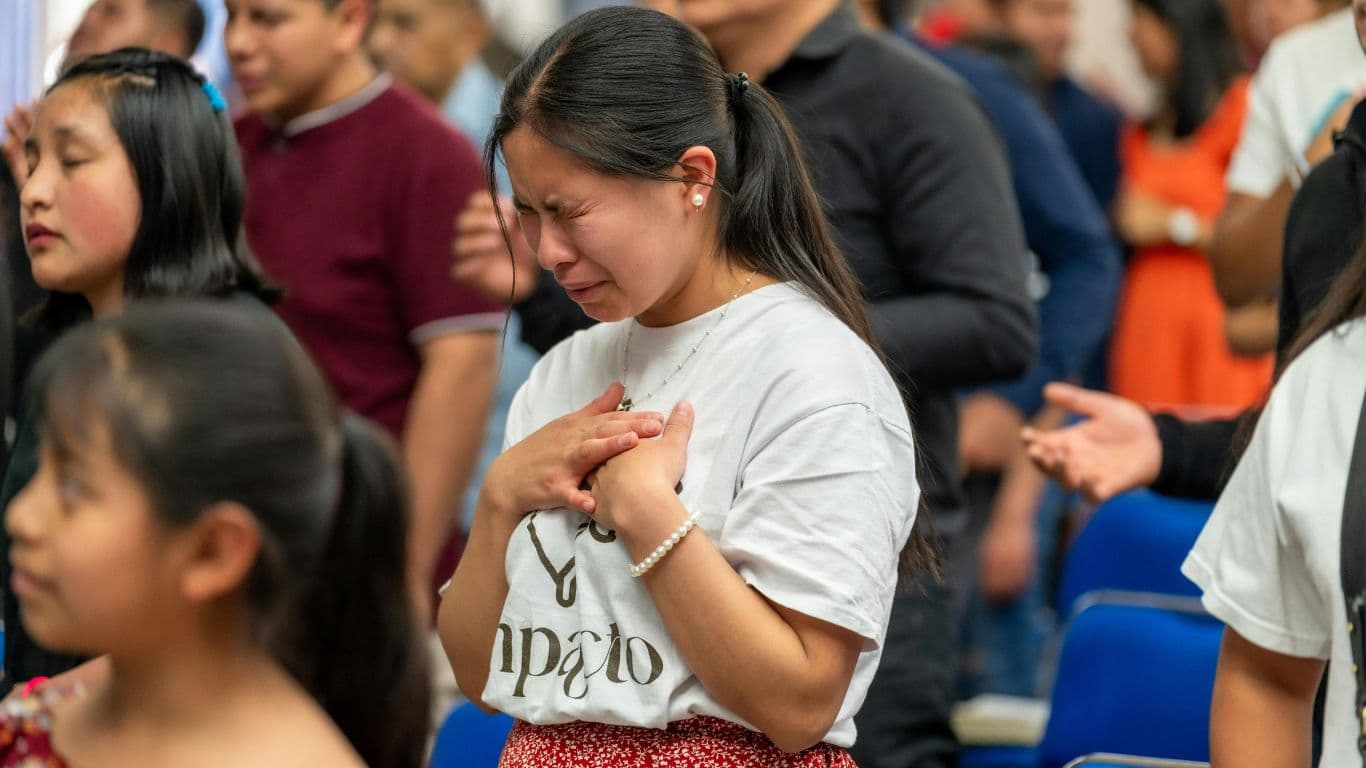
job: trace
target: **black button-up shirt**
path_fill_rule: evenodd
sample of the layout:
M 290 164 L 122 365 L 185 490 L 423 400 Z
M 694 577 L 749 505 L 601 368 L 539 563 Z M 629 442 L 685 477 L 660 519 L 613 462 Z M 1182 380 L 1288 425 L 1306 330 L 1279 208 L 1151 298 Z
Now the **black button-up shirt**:
M 869 299 L 878 338 L 907 395 L 924 458 L 922 485 L 939 526 L 950 534 L 956 526 L 953 513 L 962 507 L 958 490 L 957 421 L 952 390 L 1022 376 L 1033 362 L 1036 339 L 1033 303 L 1025 288 L 1029 265 L 1023 230 L 1000 142 L 965 84 L 938 63 L 897 39 L 864 31 L 853 8 L 845 5 L 823 21 L 763 83 L 781 102 L 798 133 L 839 246 L 855 270 Z

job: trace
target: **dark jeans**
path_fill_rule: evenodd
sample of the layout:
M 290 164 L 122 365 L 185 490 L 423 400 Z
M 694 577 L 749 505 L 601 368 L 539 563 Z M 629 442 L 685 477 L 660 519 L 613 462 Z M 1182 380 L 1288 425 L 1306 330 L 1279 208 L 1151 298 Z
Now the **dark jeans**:
M 963 570 L 972 559 L 963 555 L 961 537 L 954 536 L 955 543 L 944 544 L 941 554 L 944 562 L 945 583 L 938 583 L 928 574 L 921 574 L 918 586 L 905 587 L 895 601 L 879 667 L 864 704 L 856 717 L 857 741 L 850 751 L 860 768 L 955 768 L 958 764 L 958 743 L 950 725 L 951 710 L 955 701 L 958 657 L 957 641 L 967 598 Z

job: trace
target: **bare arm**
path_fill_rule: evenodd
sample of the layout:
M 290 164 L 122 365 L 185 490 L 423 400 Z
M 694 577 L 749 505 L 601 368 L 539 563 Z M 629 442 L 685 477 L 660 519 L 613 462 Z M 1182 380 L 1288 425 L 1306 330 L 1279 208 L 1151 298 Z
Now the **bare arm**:
M 465 550 L 438 609 L 438 632 L 460 690 L 469 700 L 487 711 L 481 697 L 487 680 L 497 628 L 508 589 L 505 566 L 508 543 L 521 518 L 509 499 L 497 499 L 487 483 L 481 491 Z
M 414 590 L 428 591 L 433 569 L 453 524 L 482 443 L 497 375 L 497 334 L 480 332 L 445 335 L 427 342 L 421 348 L 422 367 L 411 400 L 402 441 L 412 489 L 413 516 L 410 532 L 410 584 Z
M 694 529 L 643 578 L 670 635 L 692 672 L 718 702 L 758 728 L 783 750 L 796 753 L 819 742 L 833 725 L 846 694 L 864 640 L 854 632 L 771 603 L 744 581 L 702 531 Z M 592 491 L 600 503 L 594 518 L 620 535 L 634 563 L 642 561 L 687 519 L 688 513 L 672 488 L 682 474 L 693 417 L 691 406 L 680 405 L 672 414 L 662 440 L 648 442 L 609 461 L 598 473 Z
M 1216 287 L 1226 306 L 1235 309 L 1276 295 L 1280 284 L 1280 265 L 1285 223 L 1294 191 L 1289 179 L 1284 179 L 1268 199 L 1235 192 L 1230 194 L 1220 215 L 1208 253 L 1215 277 Z
M 863 641 L 856 633 L 772 603 L 748 585 L 704 534 L 695 530 L 644 578 L 670 636 L 701 683 L 718 702 L 757 727 L 785 751 L 798 752 L 819 742 L 833 725 L 848 689 Z M 653 520 L 673 522 L 627 538 L 627 547 L 636 563 L 643 559 L 688 516 L 677 496 L 668 494 L 654 500 Z
M 984 596 L 993 601 L 1013 599 L 1023 592 L 1036 576 L 1037 546 L 1036 524 L 1039 504 L 1045 489 L 1046 477 L 1033 463 L 1023 443 L 1018 438 L 1011 442 L 1011 452 L 1002 468 L 1001 479 L 981 541 L 979 559 L 979 583 Z M 1054 430 L 1062 426 L 1066 414 L 1056 406 L 1045 405 L 1031 423 L 1035 430 Z
M 1224 631 L 1211 709 L 1211 762 L 1214 767 L 1301 768 L 1310 762 L 1313 700 L 1325 666 L 1322 660 L 1291 657 L 1264 649 L 1251 643 L 1230 628 Z
M 1278 339 L 1279 325 L 1278 302 L 1272 298 L 1250 303 L 1240 308 L 1227 310 L 1225 317 L 1225 336 L 1231 350 L 1237 355 L 1251 357 L 1268 354 L 1275 352 Z
M 1275 297 L 1280 289 L 1285 225 L 1296 190 L 1288 178 L 1284 177 L 1268 199 L 1236 192 L 1230 194 L 1222 212 L 1208 253 L 1215 275 L 1216 287 L 1226 306 L 1235 310 L 1250 303 Z M 1334 136 L 1345 127 L 1359 98 L 1348 95 L 1340 101 L 1303 153 L 1305 161 L 1311 169 L 1334 152 Z

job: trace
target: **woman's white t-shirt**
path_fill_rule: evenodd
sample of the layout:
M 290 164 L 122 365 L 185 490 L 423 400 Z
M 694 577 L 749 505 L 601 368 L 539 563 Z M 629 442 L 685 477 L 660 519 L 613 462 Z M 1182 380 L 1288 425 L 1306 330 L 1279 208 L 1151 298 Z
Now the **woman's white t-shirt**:
M 854 719 L 876 670 L 897 580 L 898 555 L 909 537 L 919 499 L 912 434 L 898 389 L 874 352 L 828 311 L 789 283 L 763 287 L 736 300 L 718 326 L 721 308 L 672 327 L 633 326 L 626 386 L 638 409 L 668 413 L 683 398 L 695 405 L 695 420 L 680 497 L 686 509 L 701 513 L 696 534 L 707 536 L 744 580 L 774 603 L 850 630 L 866 639 L 844 702 L 826 741 L 848 747 L 855 739 Z M 581 721 L 654 728 L 702 714 L 748 725 L 713 699 L 685 664 L 643 584 L 629 576 L 630 556 L 621 542 L 582 513 L 561 508 L 528 514 L 509 540 L 506 569 L 509 590 L 497 631 L 484 703 L 536 725 Z M 581 408 L 621 377 L 629 321 L 594 326 L 557 345 L 539 362 L 513 403 L 506 432 L 507 445 L 514 444 L 554 419 Z M 641 403 L 713 326 L 714 330 L 667 387 Z
M 1366 321 L 1356 320 L 1315 341 L 1283 374 L 1262 414 L 1250 444 L 1181 571 L 1203 589 L 1206 609 L 1253 644 L 1289 656 L 1330 660 L 1321 766 L 1361 765 L 1355 742 L 1359 729 L 1354 711 L 1355 684 L 1340 576 L 1340 535 L 1347 476 L 1366 384 Z

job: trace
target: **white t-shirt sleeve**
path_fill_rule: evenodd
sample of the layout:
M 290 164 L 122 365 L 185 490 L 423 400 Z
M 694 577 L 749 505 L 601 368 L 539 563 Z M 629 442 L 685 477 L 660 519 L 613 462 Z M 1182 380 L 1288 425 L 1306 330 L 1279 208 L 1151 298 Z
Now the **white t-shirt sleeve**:
M 527 437 L 528 426 L 531 419 L 530 408 L 532 395 L 527 392 L 534 385 L 530 378 L 518 387 L 509 405 L 503 435 L 503 443 L 500 452 L 505 452 L 514 445 Z
M 1286 138 L 1282 136 L 1277 117 L 1277 82 L 1282 59 L 1272 52 L 1267 55 L 1249 87 L 1247 112 L 1239 139 L 1226 176 L 1227 191 L 1268 199 L 1289 173 Z
M 1249 445 L 1181 571 L 1203 589 L 1204 608 L 1249 641 L 1268 650 L 1296 657 L 1327 658 L 1331 647 L 1332 617 L 1337 606 L 1325 605 L 1305 555 L 1306 548 L 1284 516 L 1279 502 L 1286 466 L 1292 453 L 1295 433 L 1329 434 L 1331 425 L 1304 423 L 1311 409 L 1300 408 L 1299 376 L 1307 375 L 1303 366 L 1291 368 L 1274 390 Z
M 785 428 L 753 455 L 741 471 L 739 491 L 719 537 L 718 548 L 746 582 L 776 604 L 850 630 L 869 640 L 866 648 L 875 648 L 882 640 L 896 585 L 899 555 L 910 531 L 920 493 L 915 479 L 913 441 L 907 431 L 889 423 L 866 406 L 851 404 L 829 407 L 812 413 Z

